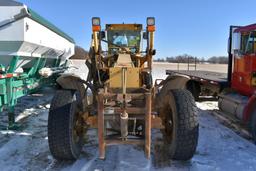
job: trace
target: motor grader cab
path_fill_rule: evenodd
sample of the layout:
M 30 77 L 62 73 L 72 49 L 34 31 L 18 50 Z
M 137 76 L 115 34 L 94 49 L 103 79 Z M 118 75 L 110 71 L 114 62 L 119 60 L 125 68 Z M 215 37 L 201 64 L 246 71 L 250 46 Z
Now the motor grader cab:
M 122 86 L 124 90 L 132 91 L 134 89 L 143 88 L 143 86 L 152 87 L 152 78 L 151 74 L 152 68 L 152 57 L 155 53 L 155 50 L 153 48 L 154 35 L 154 31 L 155 27 L 153 22 L 147 27 L 148 31 L 143 34 L 142 29 L 142 24 L 106 24 L 106 28 L 105 31 L 97 30 L 100 29 L 100 25 L 97 25 L 99 18 L 93 18 L 93 34 L 92 45 L 90 52 L 92 53 L 96 53 L 95 64 L 97 72 L 106 73 L 97 75 L 98 78 L 94 77 L 94 82 L 98 82 L 98 84 L 105 82 L 108 88 L 118 91 Z M 149 44 L 147 51 L 142 52 L 142 45 L 143 37 L 148 38 L 147 44 Z M 102 45 L 99 45 L 100 42 L 106 42 L 108 50 L 106 51 L 102 51 Z M 154 18 L 148 18 L 148 21 L 154 22 Z M 97 55 L 97 53 L 104 54 L 106 56 Z M 99 79 L 98 77 L 100 75 L 102 76 Z M 90 58 L 94 60 L 93 56 Z M 121 77 L 124 76 L 125 78 Z
M 142 24 L 106 24 L 105 30 L 101 30 L 100 18 L 94 17 L 92 20 L 92 39 L 89 54 L 89 59 L 86 61 L 89 71 L 87 80 L 81 80 L 70 77 L 69 79 L 62 78 L 61 90 L 58 90 L 52 101 L 51 108 L 49 114 L 48 135 L 50 150 L 53 156 L 58 159 L 75 159 L 79 156 L 83 143 L 83 137 L 86 133 L 87 128 L 96 128 L 98 137 L 99 155 L 100 160 L 105 158 L 105 148 L 111 145 L 126 144 L 143 145 L 145 150 L 146 157 L 149 158 L 151 153 L 151 129 L 153 128 L 162 130 L 163 137 L 161 144 L 167 146 L 166 151 L 170 159 L 187 160 L 192 157 L 196 149 L 198 137 L 198 127 L 197 112 L 194 99 L 190 93 L 186 90 L 179 89 L 182 82 L 187 79 L 177 78 L 168 78 L 164 80 L 157 80 L 154 86 L 152 82 L 152 59 L 155 54 L 154 45 L 155 19 L 152 17 L 147 18 L 147 26 L 144 31 Z M 142 48 L 145 41 L 146 47 Z

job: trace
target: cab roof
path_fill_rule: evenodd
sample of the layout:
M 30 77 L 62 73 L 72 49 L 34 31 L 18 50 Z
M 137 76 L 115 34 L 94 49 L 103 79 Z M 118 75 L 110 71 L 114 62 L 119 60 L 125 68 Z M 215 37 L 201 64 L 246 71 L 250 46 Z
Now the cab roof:
M 141 31 L 142 29 L 142 24 L 106 24 L 106 30 L 126 30 Z
M 250 24 L 252 25 L 243 26 L 238 28 L 233 31 L 237 33 L 242 32 L 246 32 L 255 31 L 256 29 L 256 24 Z

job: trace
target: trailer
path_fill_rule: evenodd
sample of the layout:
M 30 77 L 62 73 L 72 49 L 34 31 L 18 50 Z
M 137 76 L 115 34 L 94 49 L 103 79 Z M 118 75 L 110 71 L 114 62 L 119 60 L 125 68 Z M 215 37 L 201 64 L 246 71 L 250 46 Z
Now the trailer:
M 0 3 L 0 110 L 2 111 L 6 109 L 8 113 L 9 124 L 8 128 L 15 128 L 15 120 L 14 109 L 17 102 L 17 99 L 21 97 L 37 90 L 43 86 L 54 84 L 57 74 L 64 72 L 67 68 L 67 60 L 74 54 L 75 44 L 74 40 L 58 28 L 22 3 L 10 0 L 1 0 Z
M 198 100 L 200 95 L 201 96 L 212 96 L 216 97 L 222 90 L 228 87 L 227 73 L 222 73 L 209 71 L 197 70 L 166 70 L 166 74 L 170 76 L 179 75 L 188 76 L 189 80 L 186 85 L 186 87 L 193 95 L 196 100 Z
M 199 70 L 191 71 L 166 70 L 170 80 L 174 77 L 179 77 L 184 83 L 182 87 L 188 90 L 192 93 L 196 100 L 200 100 L 199 96 L 212 96 L 217 98 L 220 111 L 240 120 L 242 124 L 246 125 L 252 136 L 255 143 L 256 141 L 256 54 L 256 24 L 252 24 L 247 26 L 230 26 L 230 31 L 228 45 L 228 67 L 227 74 L 207 71 L 197 71 Z

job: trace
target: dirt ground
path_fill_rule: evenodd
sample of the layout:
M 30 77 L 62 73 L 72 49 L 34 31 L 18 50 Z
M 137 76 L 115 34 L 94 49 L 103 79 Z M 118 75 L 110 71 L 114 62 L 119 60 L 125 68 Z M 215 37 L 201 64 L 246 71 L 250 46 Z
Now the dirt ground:
M 156 140 L 161 140 L 161 133 L 157 130 L 153 130 L 151 159 L 147 160 L 144 156 L 143 148 L 139 146 L 124 145 L 108 147 L 106 153 L 106 160 L 99 160 L 98 157 L 96 130 L 89 130 L 87 135 L 88 139 L 86 144 L 84 145 L 82 154 L 77 161 L 57 161 L 53 159 L 49 151 L 47 133 L 47 121 L 51 98 L 54 95 L 55 89 L 46 88 L 35 94 L 27 96 L 20 99 L 16 108 L 17 121 L 21 125 L 21 129 L 17 131 L 5 130 L 0 130 L 0 167 L 2 171 L 17 170 L 41 170 L 84 171 L 111 171 L 113 170 L 122 171 L 164 170 L 198 170 L 202 171 L 213 170 L 256 170 L 256 147 L 255 145 L 239 136 L 231 130 L 220 123 L 210 113 L 217 109 L 217 101 L 208 101 L 197 103 L 199 115 L 200 132 L 198 146 L 195 154 L 191 161 L 183 162 L 173 161 L 169 160 L 165 153 L 159 146 L 155 145 Z M 170 65 L 160 64 L 155 67 L 154 75 L 158 77 L 165 77 L 161 71 L 170 67 Z M 0 123 L 3 124 L 7 121 L 6 113 L 1 114 Z M 74 61 L 73 64 L 80 67 L 83 66 L 83 62 Z M 86 72 L 86 69 L 80 69 L 75 73 Z

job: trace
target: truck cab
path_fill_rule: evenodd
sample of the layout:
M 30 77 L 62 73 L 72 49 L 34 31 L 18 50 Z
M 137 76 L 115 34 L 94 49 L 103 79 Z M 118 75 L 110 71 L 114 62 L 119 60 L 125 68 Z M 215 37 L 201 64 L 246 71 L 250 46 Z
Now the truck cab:
M 256 24 L 252 24 L 254 25 L 250 25 L 242 27 L 235 27 L 232 32 L 232 42 L 231 46 L 232 48 L 231 53 L 233 58 L 231 87 L 246 96 L 251 96 L 254 92 L 256 89 Z

